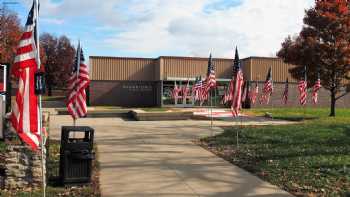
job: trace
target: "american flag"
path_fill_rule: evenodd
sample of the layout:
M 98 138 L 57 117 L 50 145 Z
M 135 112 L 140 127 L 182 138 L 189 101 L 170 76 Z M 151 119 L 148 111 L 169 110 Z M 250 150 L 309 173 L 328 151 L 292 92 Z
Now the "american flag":
M 317 104 L 318 102 L 318 91 L 321 89 L 322 85 L 321 87 L 321 82 L 319 74 L 318 73 L 318 78 L 314 86 L 313 87 L 312 99 L 314 104 Z
M 182 90 L 182 94 L 184 102 L 185 103 L 186 98 L 187 100 L 188 94 L 190 92 L 189 81 L 190 80 L 187 80 L 186 86 L 183 86 Z
M 202 81 L 202 88 L 200 92 L 200 103 L 201 107 L 204 103 L 204 102 L 208 100 L 209 96 L 209 94 L 207 90 L 207 81 L 208 80 L 204 79 Z
M 242 94 L 242 89 L 244 81 L 243 77 L 243 73 L 242 71 L 237 49 L 236 47 L 236 51 L 234 67 L 239 70 L 235 70 L 236 75 L 234 76 L 233 74 L 233 77 L 231 81 L 230 94 L 232 99 L 231 108 L 232 113 L 234 117 L 237 117 L 241 108 L 242 102 L 241 104 Z
M 85 117 L 87 114 L 86 93 L 85 90 L 88 86 L 90 82 L 88 68 L 84 61 L 85 61 L 82 48 L 80 47 L 80 43 L 79 43 L 77 48 L 75 60 L 72 71 L 70 79 L 68 81 L 68 92 L 67 107 L 70 114 L 73 118 L 73 119 L 77 119 L 83 117 Z
M 284 105 L 285 103 L 285 106 L 288 102 L 289 87 L 289 81 L 287 77 L 285 84 L 285 88 L 282 96 L 282 101 Z
M 272 69 L 270 66 L 263 88 L 263 91 L 260 101 L 261 104 L 268 104 L 270 100 L 270 97 L 273 92 L 273 88 L 272 73 Z
M 306 67 L 305 68 L 304 73 L 304 77 L 303 79 L 299 81 L 298 85 L 299 95 L 300 93 L 299 100 L 300 104 L 302 105 L 306 105 L 307 101 L 307 82 Z
M 229 84 L 229 87 L 228 92 L 229 92 L 227 96 L 227 101 L 225 102 L 232 102 L 232 97 L 233 99 L 231 92 L 235 91 L 234 90 L 235 83 L 233 82 L 235 82 L 232 78 Z M 234 74 L 233 75 L 234 77 Z
M 17 132 L 20 138 L 34 150 L 37 150 L 40 144 L 41 138 L 40 133 L 38 97 L 35 94 L 35 74 L 38 70 L 38 63 L 40 62 L 38 49 L 39 47 L 35 45 L 37 40 L 36 33 L 37 29 L 38 5 L 37 6 L 35 0 L 29 13 L 24 32 L 21 37 L 19 45 L 17 49 L 15 60 L 12 70 L 12 75 L 19 79 L 18 90 L 16 94 L 16 100 L 12 104 L 11 122 L 13 127 Z
M 195 77 L 195 79 L 194 83 L 192 87 L 192 94 L 195 101 L 196 99 L 196 94 L 198 79 L 198 77 Z
M 240 68 L 236 75 L 235 79 L 235 83 L 233 91 L 230 94 L 232 95 L 232 99 L 231 110 L 234 117 L 237 117 L 241 108 L 242 88 L 244 81 L 243 77 L 243 73 L 241 69 Z
M 222 97 L 221 104 L 226 104 L 228 102 L 229 94 L 227 88 L 227 86 L 225 86 L 224 89 L 224 95 Z
M 214 65 L 212 59 L 212 55 L 210 54 L 208 62 L 208 67 L 206 83 L 205 88 L 206 86 L 206 92 L 207 94 L 210 90 L 212 88 L 216 87 L 216 83 L 215 70 Z
M 172 97 L 175 101 L 176 102 L 178 98 L 178 96 L 181 91 L 181 90 L 177 85 L 175 81 L 175 85 L 173 90 L 172 91 Z
M 194 96 L 195 101 L 199 101 L 201 98 L 201 96 L 203 88 L 203 83 L 201 77 L 198 77 L 196 80 L 194 87 L 193 85 L 192 93 Z
M 250 100 L 253 105 L 256 103 L 256 99 L 259 93 L 258 81 L 257 83 L 256 81 L 255 88 L 250 91 L 249 96 Z
M 249 89 L 249 82 L 247 81 L 245 82 L 244 83 L 243 89 L 242 100 L 243 103 L 246 101 L 247 95 L 249 91 L 250 87 Z

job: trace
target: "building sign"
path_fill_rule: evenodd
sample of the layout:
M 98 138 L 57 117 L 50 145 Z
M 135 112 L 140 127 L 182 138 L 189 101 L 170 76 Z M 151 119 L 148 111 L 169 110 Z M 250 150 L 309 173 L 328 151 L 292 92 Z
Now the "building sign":
M 123 85 L 123 89 L 125 89 L 131 92 L 151 92 L 153 91 L 153 87 L 152 85 L 138 84 L 126 84 L 128 85 Z

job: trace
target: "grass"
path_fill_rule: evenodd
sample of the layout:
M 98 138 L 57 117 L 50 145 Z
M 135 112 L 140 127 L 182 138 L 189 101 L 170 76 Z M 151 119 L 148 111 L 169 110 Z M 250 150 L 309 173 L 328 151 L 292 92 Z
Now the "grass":
M 61 186 L 57 183 L 57 178 L 59 174 L 59 165 L 60 149 L 60 145 L 59 141 L 55 140 L 50 140 L 49 151 L 49 157 L 47 161 L 47 167 L 48 171 L 47 171 L 49 179 L 46 193 L 48 197 L 60 196 L 63 197 L 73 197 L 77 196 L 82 197 L 97 197 L 101 196 L 99 186 L 99 175 L 98 168 L 99 170 L 99 165 L 96 158 L 93 163 L 92 182 L 84 186 L 76 186 L 72 187 L 66 186 L 67 187 Z M 37 191 L 17 191 L 13 192 L 0 191 L 0 196 L 9 197 L 41 197 L 43 192 L 39 190 Z M 97 153 L 96 145 L 94 148 L 95 153 Z
M 328 117 L 328 109 L 306 109 L 305 115 L 318 118 L 309 120 L 297 125 L 273 126 L 250 127 L 238 128 L 226 128 L 224 133 L 213 137 L 206 138 L 201 140 L 202 145 L 229 161 L 286 190 L 297 196 L 345 196 L 350 194 L 350 117 L 350 109 L 337 109 L 338 117 L 334 118 Z M 304 110 L 295 108 L 293 109 L 255 109 L 247 112 L 260 115 L 266 111 L 272 112 L 274 118 L 285 118 L 303 116 Z M 236 133 L 239 129 L 239 149 L 236 145 Z
M 278 119 L 288 119 L 286 120 L 292 119 L 290 120 L 297 119 L 302 119 L 304 118 L 309 119 L 328 118 L 328 117 L 330 113 L 330 109 L 328 108 L 279 108 L 256 108 L 258 109 L 254 109 L 244 110 L 243 113 L 255 115 L 260 116 L 264 115 L 267 112 L 272 113 L 273 118 Z M 346 117 L 350 118 L 350 110 L 345 108 L 340 108 L 336 110 L 336 115 L 337 115 L 336 119 L 341 119 L 341 117 Z

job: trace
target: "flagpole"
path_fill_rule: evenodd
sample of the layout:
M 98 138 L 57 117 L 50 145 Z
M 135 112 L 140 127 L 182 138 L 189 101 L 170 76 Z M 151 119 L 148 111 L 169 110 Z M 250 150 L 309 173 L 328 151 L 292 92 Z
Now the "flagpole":
M 77 67 L 76 67 L 77 69 L 76 74 L 77 72 L 76 76 L 78 82 L 79 79 L 80 66 L 81 60 L 80 55 L 81 57 L 81 53 L 80 38 L 78 42 L 77 53 Z M 76 94 L 75 95 L 74 108 L 76 108 L 77 98 L 78 88 L 76 84 L 75 85 L 75 90 Z M 76 119 L 77 118 L 73 117 L 73 125 L 75 128 L 76 124 Z
M 307 66 L 305 66 L 304 74 L 304 78 L 306 86 L 305 88 L 306 96 L 307 94 L 308 90 L 307 87 L 307 83 L 308 85 L 307 80 Z M 306 111 L 307 97 L 306 97 L 306 101 L 304 107 L 304 122 L 306 118 Z
M 271 65 L 271 84 L 272 90 L 270 94 L 269 99 L 271 103 L 272 108 L 271 111 L 275 110 L 274 109 L 273 98 L 272 100 L 273 88 L 274 84 L 273 83 L 273 68 Z M 273 113 L 271 116 L 272 120 L 273 118 Z
M 212 111 L 213 112 L 212 97 L 212 93 L 210 93 L 210 102 L 211 108 L 210 106 L 211 111 L 211 136 L 213 136 L 213 115 Z
M 42 181 L 42 191 L 43 197 L 46 197 L 46 175 L 45 170 L 44 153 L 45 155 L 44 148 L 44 138 L 43 134 L 42 115 L 42 98 L 41 94 L 38 95 L 39 113 L 39 125 L 41 140 L 41 161 Z M 41 65 L 40 54 L 40 50 L 39 31 L 39 0 L 35 0 L 35 4 L 36 26 L 36 35 L 37 57 L 37 66 L 40 71 Z

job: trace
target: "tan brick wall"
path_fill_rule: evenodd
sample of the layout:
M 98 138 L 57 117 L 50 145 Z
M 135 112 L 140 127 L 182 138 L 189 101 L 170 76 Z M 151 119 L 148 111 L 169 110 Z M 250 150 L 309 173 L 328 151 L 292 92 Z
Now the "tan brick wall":
M 270 104 L 266 105 L 260 105 L 258 101 L 253 107 L 296 107 L 300 106 L 299 101 L 299 92 L 297 87 L 297 83 L 290 83 L 289 86 L 289 97 L 288 104 L 286 105 L 285 106 L 282 102 L 282 96 L 285 88 L 285 84 L 283 83 L 274 83 L 274 92 L 270 100 Z M 317 105 L 314 105 L 312 101 L 312 88 L 308 88 L 308 94 L 307 107 L 330 107 L 330 93 L 329 91 L 325 89 L 321 89 L 319 92 L 319 97 L 318 99 L 319 101 Z M 337 101 L 337 107 L 345 108 L 346 107 L 350 107 L 350 94 L 349 94 Z M 260 94 L 263 87 L 263 83 L 259 83 L 259 88 Z M 255 83 L 253 83 L 251 87 L 255 87 Z

